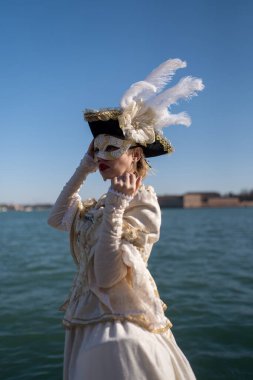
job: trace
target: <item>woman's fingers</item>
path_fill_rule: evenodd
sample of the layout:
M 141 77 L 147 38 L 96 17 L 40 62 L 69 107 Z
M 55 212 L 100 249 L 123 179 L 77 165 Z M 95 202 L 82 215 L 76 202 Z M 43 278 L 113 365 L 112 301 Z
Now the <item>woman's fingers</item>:
M 94 139 L 93 139 L 90 144 L 88 149 L 87 154 L 90 155 L 94 160 Z
M 141 180 L 141 176 L 137 178 L 135 174 L 131 173 L 124 173 L 123 175 L 118 177 L 114 177 L 111 182 L 114 190 L 122 193 L 128 195 L 133 195 L 138 189 L 140 185 Z

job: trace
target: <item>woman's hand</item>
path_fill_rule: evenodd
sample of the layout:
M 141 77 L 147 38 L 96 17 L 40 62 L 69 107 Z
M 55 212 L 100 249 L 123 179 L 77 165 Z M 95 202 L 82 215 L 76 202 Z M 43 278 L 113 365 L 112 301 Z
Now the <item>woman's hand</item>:
M 91 142 L 87 151 L 87 153 L 94 161 L 94 138 Z
M 123 175 L 118 177 L 114 177 L 111 181 L 111 185 L 112 189 L 116 191 L 124 194 L 129 196 L 133 196 L 140 186 L 141 184 L 141 177 L 137 177 L 136 174 L 132 173 L 126 173 Z

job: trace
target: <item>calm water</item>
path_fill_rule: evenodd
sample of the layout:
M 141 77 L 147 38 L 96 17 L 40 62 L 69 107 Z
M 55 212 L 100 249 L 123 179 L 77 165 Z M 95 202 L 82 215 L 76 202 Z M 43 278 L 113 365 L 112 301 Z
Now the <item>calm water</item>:
M 241 209 L 163 210 L 163 224 L 160 241 L 154 248 L 150 264 L 150 269 L 157 282 L 161 297 L 168 305 L 168 315 L 174 324 L 173 331 L 178 343 L 190 361 L 198 380 L 218 379 L 223 380 L 248 380 L 253 378 L 253 282 L 252 278 L 253 258 L 253 209 Z M 68 291 L 75 268 L 69 255 L 68 238 L 66 234 L 52 229 L 46 225 L 47 212 L 17 213 L 0 213 L 0 254 L 1 258 L 0 279 L 1 286 L 0 343 L 0 380 L 61 379 L 63 354 L 64 331 L 61 325 L 62 314 L 56 310 Z

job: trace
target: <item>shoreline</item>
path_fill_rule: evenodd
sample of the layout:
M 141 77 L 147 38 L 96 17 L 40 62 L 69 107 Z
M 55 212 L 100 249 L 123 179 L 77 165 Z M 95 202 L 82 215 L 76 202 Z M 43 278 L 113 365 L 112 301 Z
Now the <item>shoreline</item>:
M 217 192 L 189 192 L 182 195 L 159 195 L 157 196 L 159 204 L 161 208 L 178 208 L 182 209 L 197 208 L 244 208 L 253 207 L 253 192 L 244 194 L 244 193 L 238 195 L 232 194 L 226 195 L 222 195 Z M 49 203 L 24 204 L 14 203 L 0 203 L 0 212 L 19 211 L 27 212 L 48 210 L 52 208 L 53 204 Z

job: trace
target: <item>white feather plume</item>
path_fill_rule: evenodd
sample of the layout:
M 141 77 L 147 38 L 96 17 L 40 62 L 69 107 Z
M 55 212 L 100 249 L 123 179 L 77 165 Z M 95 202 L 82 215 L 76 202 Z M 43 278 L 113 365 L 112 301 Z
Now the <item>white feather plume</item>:
M 173 87 L 161 92 L 171 79 L 177 69 L 186 67 L 186 62 L 176 59 L 170 59 L 163 63 L 155 69 L 142 81 L 134 83 L 124 94 L 121 101 L 121 106 L 123 110 L 121 118 L 121 126 L 125 135 L 137 142 L 151 144 L 154 140 L 155 130 L 162 132 L 162 128 L 171 125 L 177 125 L 179 124 L 187 126 L 191 125 L 191 118 L 184 111 L 177 114 L 171 114 L 168 109 L 171 105 L 176 103 L 181 99 L 187 100 L 197 95 L 197 92 L 203 90 L 204 86 L 201 79 L 188 76 L 183 78 Z
M 142 81 L 137 82 L 131 85 L 131 86 L 124 94 L 122 98 L 120 103 L 122 108 L 126 107 L 133 101 L 137 98 L 139 100 L 146 101 L 156 93 L 159 93 L 166 85 L 171 79 L 177 69 L 186 67 L 186 62 L 182 61 L 179 59 L 169 59 L 160 65 L 155 69 Z
M 183 61 L 179 59 L 169 59 L 160 65 L 149 74 L 145 79 L 145 81 L 151 84 L 156 87 L 156 92 L 160 92 L 164 87 L 166 85 L 167 85 L 175 73 L 177 69 L 186 67 L 186 62 Z
M 203 90 L 204 86 L 201 79 L 188 76 L 183 78 L 173 87 L 168 89 L 155 97 L 155 98 L 151 100 L 152 106 L 159 107 L 159 108 L 168 107 L 172 104 L 174 104 L 180 99 L 186 99 L 188 100 L 193 97 L 197 95 L 197 91 Z
M 155 86 L 145 81 L 141 81 L 134 83 L 125 93 L 121 101 L 121 106 L 123 109 L 129 106 L 136 98 L 141 99 L 145 99 L 149 98 L 152 94 L 154 94 L 156 90 Z
M 162 129 L 163 128 L 172 125 L 183 125 L 187 127 L 191 126 L 191 119 L 189 115 L 185 112 L 181 112 L 177 114 L 173 114 L 169 112 L 170 111 L 166 109 L 163 113 L 158 116 L 160 117 L 156 119 L 155 124 L 155 128 L 161 131 Z

